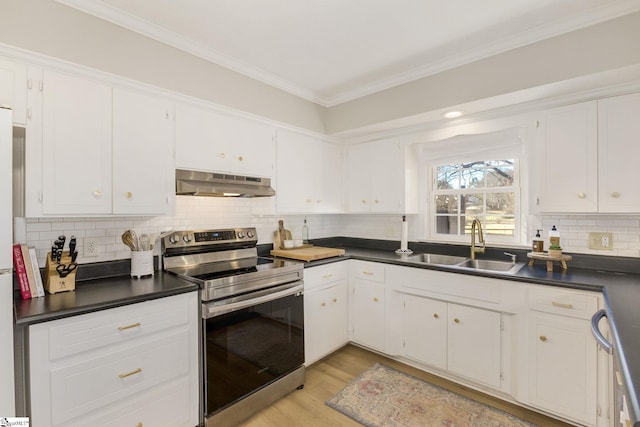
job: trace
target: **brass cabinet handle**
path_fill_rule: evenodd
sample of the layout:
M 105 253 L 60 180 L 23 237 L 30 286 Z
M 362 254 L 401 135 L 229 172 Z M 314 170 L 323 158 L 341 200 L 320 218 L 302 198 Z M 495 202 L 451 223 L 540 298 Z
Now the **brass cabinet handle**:
M 547 340 L 548 340 L 546 336 L 540 336 L 539 338 L 541 342 L 547 342 Z
M 378 298 L 376 297 L 374 297 L 373 300 L 374 302 L 378 302 Z
M 133 196 L 132 192 L 126 192 L 126 197 L 127 199 L 131 199 Z
M 439 318 L 439 315 L 436 313 L 435 314 L 434 312 L 433 317 L 437 319 Z
M 123 379 L 128 377 L 131 376 L 138 374 L 142 372 L 142 368 L 138 368 L 133 371 L 127 373 L 121 374 L 119 374 L 119 378 Z
M 334 274 L 325 274 L 327 275 L 323 275 L 322 278 L 324 279 L 328 279 L 334 276 L 332 275 Z
M 460 320 L 458 318 L 454 318 L 454 322 L 456 323 L 460 323 Z
M 136 426 L 137 427 L 143 427 L 143 423 L 142 422 L 138 422 Z
M 569 309 L 573 309 L 573 305 L 571 304 L 560 303 L 555 301 L 552 301 L 552 305 L 555 307 Z
M 321 305 L 322 307 L 326 306 L 326 302 L 322 302 Z
M 118 327 L 118 330 L 122 331 L 124 330 L 131 329 L 136 327 L 140 327 L 141 325 L 141 323 L 139 322 L 125 326 L 122 326 Z
M 615 198 L 619 198 L 620 197 L 620 193 L 618 192 L 613 192 L 612 194 L 611 192 L 611 197 Z
M 584 199 L 586 196 L 586 194 L 582 192 L 581 192 L 577 194 L 577 197 L 581 199 Z
M 337 298 L 333 298 L 332 302 L 333 301 L 335 303 L 339 300 Z
M 364 275 L 368 275 L 370 276 L 374 274 L 373 272 L 364 271 L 362 272 Z

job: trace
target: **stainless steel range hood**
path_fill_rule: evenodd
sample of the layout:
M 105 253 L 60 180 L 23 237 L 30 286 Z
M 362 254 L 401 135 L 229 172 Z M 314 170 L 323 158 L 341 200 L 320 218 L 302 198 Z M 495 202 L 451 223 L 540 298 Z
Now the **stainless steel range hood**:
M 217 197 L 269 197 L 275 195 L 275 191 L 271 186 L 271 182 L 270 178 L 253 177 L 196 171 L 176 169 L 176 195 L 187 195 Z

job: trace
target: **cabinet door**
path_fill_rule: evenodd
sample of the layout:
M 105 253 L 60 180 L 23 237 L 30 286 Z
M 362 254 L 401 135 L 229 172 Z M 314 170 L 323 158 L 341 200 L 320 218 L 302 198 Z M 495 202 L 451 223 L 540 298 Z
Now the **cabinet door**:
M 165 214 L 168 210 L 170 198 L 175 191 L 173 186 L 174 166 L 172 159 L 173 143 L 173 121 L 171 115 L 171 103 L 167 100 L 139 93 L 116 89 L 113 95 L 114 111 L 113 142 L 113 212 L 119 214 Z
M 496 388 L 500 388 L 501 352 L 501 321 L 499 313 L 455 304 L 448 304 L 448 369 L 453 372 Z
M 356 278 L 352 278 L 353 284 L 352 319 L 353 332 L 352 333 L 354 341 L 369 347 L 383 351 L 385 347 L 385 315 L 384 292 L 384 286 L 377 283 Z
M 27 65 L 16 61 L 0 58 L 0 106 L 9 107 L 12 109 L 12 123 L 25 125 L 27 121 Z
M 43 157 L 42 162 L 43 174 L 43 214 L 102 214 L 111 213 L 112 166 L 112 137 L 111 88 L 103 84 L 45 69 L 43 92 Z
M 589 425 L 595 425 L 597 414 L 597 345 L 591 336 L 589 321 L 535 312 L 530 312 L 528 329 L 529 381 L 529 399 L 531 404 Z
M 367 212 L 371 211 L 371 179 L 372 175 L 371 154 L 367 144 L 353 145 L 346 148 L 345 165 L 345 176 L 344 185 L 345 189 L 344 200 L 345 211 L 350 213 Z
M 406 357 L 434 366 L 443 370 L 447 368 L 447 304 L 443 302 L 420 297 L 406 295 L 404 302 L 403 326 L 404 338 L 404 352 Z
M 347 283 L 345 279 L 322 290 L 305 292 L 305 361 L 307 366 L 346 344 L 348 340 L 348 327 Z
M 536 203 L 540 212 L 596 212 L 598 208 L 597 166 L 597 107 L 594 101 L 547 110 L 540 122 L 538 136 L 540 144 L 538 151 L 538 173 L 536 178 L 539 189 Z
M 637 166 L 637 160 L 640 156 L 640 146 L 637 142 L 640 134 L 640 93 L 633 94 L 605 99 L 598 101 L 598 139 L 599 179 L 599 212 L 640 212 L 640 192 L 634 179 L 628 179 Z
M 206 171 L 271 177 L 273 172 L 273 164 L 275 155 L 274 132 L 270 127 L 244 119 L 233 117 L 207 109 L 185 104 L 176 104 L 176 166 L 180 168 Z
M 277 183 L 278 211 L 298 213 L 317 212 L 328 213 L 340 211 L 341 191 L 341 162 L 340 147 L 303 135 L 282 130 L 277 133 Z
M 394 140 L 387 140 L 370 144 L 370 163 L 369 167 L 372 172 L 371 177 L 371 212 L 390 213 L 400 213 L 404 212 L 404 205 L 405 184 L 404 180 L 405 176 L 404 166 L 402 150 Z

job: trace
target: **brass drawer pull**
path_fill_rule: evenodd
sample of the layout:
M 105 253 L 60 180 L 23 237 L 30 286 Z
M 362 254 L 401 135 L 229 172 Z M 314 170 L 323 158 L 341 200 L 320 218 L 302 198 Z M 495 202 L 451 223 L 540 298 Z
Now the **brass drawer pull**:
M 439 315 L 436 313 L 434 313 L 433 316 L 436 320 L 437 319 L 439 318 Z
M 328 279 L 334 276 L 332 275 L 334 274 L 325 274 L 327 275 L 323 275 L 322 278 L 324 279 Z
M 141 325 L 141 323 L 139 322 L 129 325 L 125 326 L 122 326 L 118 327 L 118 330 L 122 331 L 124 330 L 131 329 L 136 327 L 140 327 Z
M 136 426 L 137 427 L 143 427 L 143 423 L 142 422 L 138 422 Z
M 322 302 L 321 305 L 323 307 L 327 306 L 326 305 L 326 302 Z
M 337 298 L 333 298 L 332 302 L 333 301 L 335 303 L 338 301 Z
M 460 323 L 460 320 L 458 318 L 454 318 L 454 322 L 456 323 Z
M 378 298 L 376 297 L 374 297 L 373 300 L 374 302 L 378 302 Z
M 569 309 L 573 309 L 573 305 L 571 304 L 560 303 L 555 301 L 552 301 L 552 305 L 555 307 Z
M 133 371 L 123 374 L 119 374 L 119 378 L 123 379 L 140 373 L 142 372 L 142 368 L 138 368 Z
M 539 337 L 540 341 L 545 342 L 547 342 L 547 337 L 545 336 L 541 336 Z
M 373 272 L 364 271 L 362 272 L 364 275 L 368 275 L 370 276 L 374 274 Z

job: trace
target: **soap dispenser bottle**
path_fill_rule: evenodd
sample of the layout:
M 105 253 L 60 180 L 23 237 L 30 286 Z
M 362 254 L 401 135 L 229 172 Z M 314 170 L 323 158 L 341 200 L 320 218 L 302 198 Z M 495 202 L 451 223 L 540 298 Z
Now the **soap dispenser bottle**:
M 555 246 L 560 247 L 560 233 L 557 229 L 555 225 L 553 225 L 551 230 L 549 233 L 549 240 L 550 246 Z
M 543 252 L 544 250 L 544 241 L 541 236 L 540 233 L 541 229 L 536 229 L 536 234 L 532 241 L 532 251 L 535 252 Z

